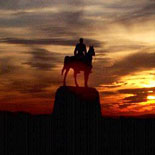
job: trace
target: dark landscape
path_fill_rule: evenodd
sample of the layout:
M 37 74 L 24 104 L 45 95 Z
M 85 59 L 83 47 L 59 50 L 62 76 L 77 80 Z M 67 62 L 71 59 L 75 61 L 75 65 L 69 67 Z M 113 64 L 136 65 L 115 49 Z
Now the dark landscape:
M 44 155 L 48 154 L 91 154 L 136 154 L 134 155 L 141 154 L 153 155 L 155 150 L 155 119 L 151 118 L 149 119 L 145 118 L 127 118 L 123 117 L 119 118 L 107 118 L 101 117 L 100 113 L 99 98 L 98 94 L 96 90 L 92 88 L 82 88 L 75 89 L 74 87 L 60 87 L 57 91 L 56 95 L 55 104 L 55 108 L 53 114 L 49 115 L 32 115 L 24 113 L 20 113 L 0 112 L 0 125 L 1 123 L 0 132 L 0 154 L 10 154 L 18 155 L 29 154 L 36 155 L 40 154 Z M 79 95 L 85 91 L 87 89 L 88 94 L 92 93 L 88 99 L 87 93 L 79 99 Z

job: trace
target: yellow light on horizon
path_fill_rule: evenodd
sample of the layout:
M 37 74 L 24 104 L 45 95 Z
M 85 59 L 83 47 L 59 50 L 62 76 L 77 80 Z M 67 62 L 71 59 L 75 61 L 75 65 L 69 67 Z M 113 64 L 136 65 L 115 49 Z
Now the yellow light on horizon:
M 143 84 L 143 87 L 148 88 L 155 87 L 155 81 L 149 81 L 147 84 Z
M 155 96 L 147 96 L 147 99 L 151 100 L 155 100 Z
M 148 93 L 153 93 L 153 91 L 148 91 Z

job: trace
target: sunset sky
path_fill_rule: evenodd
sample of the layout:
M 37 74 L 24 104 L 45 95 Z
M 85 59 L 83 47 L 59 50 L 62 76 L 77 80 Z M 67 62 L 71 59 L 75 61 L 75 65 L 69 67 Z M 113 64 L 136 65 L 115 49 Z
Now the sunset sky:
M 100 94 L 100 101 L 103 115 L 114 116 L 125 116 L 129 115 L 133 116 L 147 114 L 155 114 L 155 23 L 155 0 L 64 0 L 0 0 L 0 110 L 13 111 L 22 111 L 29 112 L 33 114 L 47 114 L 51 112 L 54 101 L 55 92 L 62 84 L 63 78 L 60 73 L 63 65 L 64 56 L 69 55 L 73 55 L 74 48 L 80 37 L 83 37 L 88 49 L 89 45 L 94 45 L 96 55 L 93 61 L 93 72 L 90 76 L 89 82 L 89 86 L 97 89 Z M 67 80 L 67 85 L 74 85 L 73 76 L 71 71 Z M 83 72 L 78 77 L 79 85 L 83 86 Z

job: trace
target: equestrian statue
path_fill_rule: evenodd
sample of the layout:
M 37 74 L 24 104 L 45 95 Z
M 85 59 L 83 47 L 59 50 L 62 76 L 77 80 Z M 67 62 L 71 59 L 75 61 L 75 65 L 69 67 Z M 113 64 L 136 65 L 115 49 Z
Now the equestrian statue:
M 84 73 L 84 81 L 85 87 L 88 87 L 88 82 L 89 74 L 91 73 L 92 67 L 92 59 L 94 55 L 95 57 L 95 53 L 94 48 L 93 46 L 90 46 L 88 51 L 87 53 L 86 46 L 83 42 L 83 38 L 80 38 L 79 42 L 76 46 L 74 52 L 74 56 L 66 56 L 64 59 L 64 65 L 62 69 L 62 76 L 65 70 L 64 78 L 63 83 L 65 87 L 66 85 L 66 78 L 68 73 L 71 68 L 74 70 L 74 74 L 75 84 L 78 88 L 77 78 L 77 74 L 81 72 L 79 71 L 83 71 Z

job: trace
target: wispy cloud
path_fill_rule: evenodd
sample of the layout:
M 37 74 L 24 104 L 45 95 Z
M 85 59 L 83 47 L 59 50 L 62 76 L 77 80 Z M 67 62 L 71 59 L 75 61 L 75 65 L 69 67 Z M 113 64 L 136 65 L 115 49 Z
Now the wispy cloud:
M 60 63 L 62 63 L 62 58 L 65 56 L 62 54 L 57 53 L 46 51 L 48 50 L 42 49 L 36 48 L 38 49 L 34 49 L 30 52 L 26 52 L 29 54 L 31 54 L 32 57 L 26 62 L 24 64 L 30 65 L 30 66 L 40 70 L 50 70 L 57 66 Z
M 55 45 L 70 46 L 75 46 L 78 41 L 79 40 L 71 39 L 73 40 L 69 39 L 65 39 L 65 38 L 63 39 L 59 38 L 61 39 L 56 38 L 44 39 L 27 39 L 11 38 L 4 38 L 0 40 L 2 41 L 0 42 L 14 44 L 29 45 Z M 93 45 L 97 47 L 100 47 L 101 43 L 101 42 L 96 40 L 90 39 L 85 38 L 85 43 L 89 45 Z
M 110 69 L 113 75 L 122 76 L 127 75 L 131 73 L 133 73 L 137 71 L 142 71 L 155 68 L 155 63 L 154 61 L 155 57 L 155 53 L 151 53 L 142 51 L 141 52 L 135 53 L 128 56 L 119 61 L 115 62 L 110 68 L 109 66 L 109 71 Z M 146 50 L 147 52 L 147 49 Z

